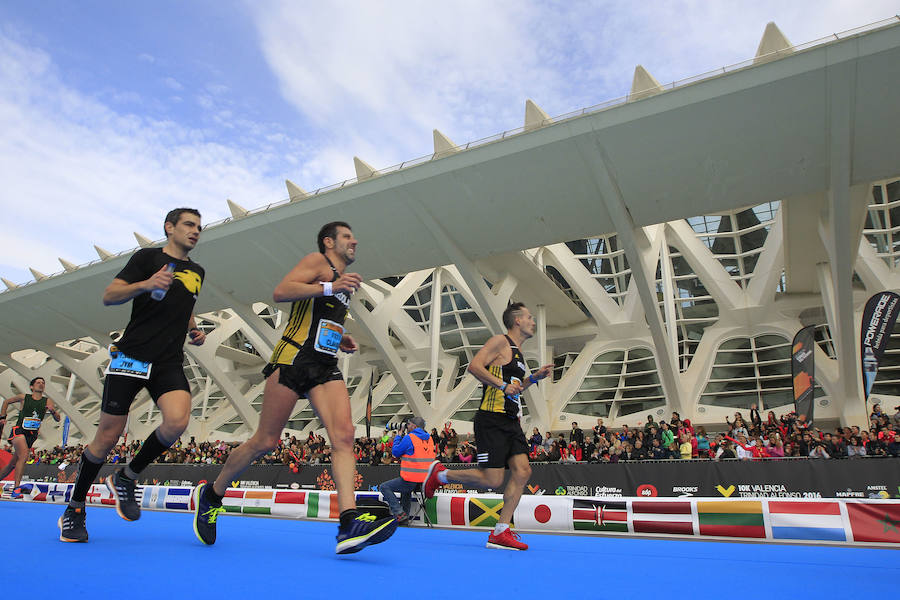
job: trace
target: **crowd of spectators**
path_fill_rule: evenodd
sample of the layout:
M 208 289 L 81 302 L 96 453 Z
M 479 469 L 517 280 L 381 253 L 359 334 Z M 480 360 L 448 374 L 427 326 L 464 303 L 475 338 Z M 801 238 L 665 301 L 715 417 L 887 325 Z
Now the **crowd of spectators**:
M 614 430 L 605 426 L 601 417 L 587 434 L 574 421 L 568 434 L 546 432 L 543 436 L 537 428 L 533 429 L 528 440 L 530 447 L 529 459 L 539 462 L 606 462 L 657 460 L 735 459 L 752 460 L 789 457 L 822 459 L 851 458 L 862 456 L 900 456 L 900 406 L 894 415 L 887 415 L 876 403 L 871 414 L 868 430 L 853 426 L 824 431 L 808 423 L 804 415 L 791 412 L 778 417 L 770 410 L 764 420 L 754 404 L 746 419 L 741 412 L 735 412 L 733 420 L 726 418 L 727 430 L 708 434 L 703 426 L 694 427 L 688 419 L 682 420 L 676 411 L 669 421 L 655 421 L 652 415 L 635 427 L 625 425 Z M 307 464 L 327 464 L 331 462 L 331 450 L 323 437 L 312 432 L 304 439 L 286 434 L 276 449 L 257 460 L 257 464 L 284 464 L 296 470 Z M 162 463 L 195 464 L 223 464 L 237 442 L 212 441 L 198 443 L 192 438 L 186 443 L 178 441 L 157 460 Z M 437 457 L 443 463 L 473 463 L 477 453 L 472 435 L 459 435 L 447 422 L 441 430 L 431 429 Z M 390 450 L 398 431 L 388 428 L 380 438 L 361 437 L 356 440 L 354 450 L 358 463 L 374 465 L 397 463 Z M 67 465 L 77 462 L 83 450 L 81 445 L 33 451 L 28 463 Z M 116 445 L 107 460 L 112 463 L 127 462 L 140 448 L 140 440 Z
M 773 458 L 851 458 L 861 456 L 900 456 L 900 406 L 895 415 L 889 416 L 876 404 L 873 410 L 868 431 L 855 426 L 823 431 L 807 422 L 805 415 L 790 412 L 778 417 L 770 410 L 764 421 L 754 404 L 747 419 L 741 412 L 734 413 L 734 420 L 726 419 L 727 430 L 709 434 L 703 426 L 694 427 L 688 419 L 682 420 L 676 411 L 669 421 L 655 421 L 652 415 L 633 429 L 626 424 L 616 431 L 606 427 L 600 417 L 587 435 L 574 421 L 568 435 L 547 433 L 543 436 L 537 428 L 533 429 L 529 440 L 531 447 L 530 458 L 535 461 L 562 462 L 609 462 L 650 460 L 735 459 L 755 460 Z

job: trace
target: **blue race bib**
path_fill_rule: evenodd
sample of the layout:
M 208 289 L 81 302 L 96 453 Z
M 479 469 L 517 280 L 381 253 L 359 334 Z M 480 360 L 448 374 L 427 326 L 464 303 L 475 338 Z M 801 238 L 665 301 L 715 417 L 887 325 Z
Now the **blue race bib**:
M 317 329 L 314 347 L 317 351 L 336 356 L 343 336 L 343 326 L 335 322 L 325 319 L 321 319 Z
M 41 420 L 33 418 L 24 418 L 23 421 L 22 427 L 27 430 L 38 430 L 41 425 Z
M 111 359 L 105 371 L 106 375 L 121 375 L 143 379 L 149 379 L 152 363 L 142 361 L 129 357 L 111 346 L 110 349 L 110 355 Z

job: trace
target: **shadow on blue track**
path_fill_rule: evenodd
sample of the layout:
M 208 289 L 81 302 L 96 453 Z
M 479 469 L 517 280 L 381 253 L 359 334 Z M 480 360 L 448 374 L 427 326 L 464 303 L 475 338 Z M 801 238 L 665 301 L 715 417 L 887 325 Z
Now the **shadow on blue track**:
M 586 596 L 592 598 L 623 597 L 679 588 L 694 596 L 697 589 L 749 594 L 767 590 L 802 590 L 804 594 L 853 590 L 855 594 L 890 591 L 900 576 L 900 554 L 897 550 L 540 535 L 524 535 L 531 548 L 526 553 L 484 549 L 487 533 L 402 527 L 389 541 L 352 555 L 334 555 L 336 524 L 328 523 L 222 515 L 217 545 L 206 547 L 193 536 L 191 515 L 144 511 L 139 522 L 123 522 L 111 508 L 87 508 L 88 544 L 59 543 L 56 522 L 64 506 L 19 502 L 0 502 L 0 526 L 7 540 L 20 540 L 26 553 L 20 567 L 11 561 L 9 575 L 16 581 L 16 568 L 22 568 L 39 597 L 100 598 L 120 589 L 127 598 L 159 598 L 189 595 L 195 598 L 280 597 L 327 598 L 358 596 L 394 596 L 405 587 L 411 597 L 446 598 Z M 39 559 L 43 574 L 36 579 L 30 563 Z

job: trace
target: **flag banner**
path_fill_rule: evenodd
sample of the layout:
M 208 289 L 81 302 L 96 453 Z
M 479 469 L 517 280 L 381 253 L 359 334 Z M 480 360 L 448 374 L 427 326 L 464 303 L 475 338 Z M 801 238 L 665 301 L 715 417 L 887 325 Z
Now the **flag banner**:
M 675 502 L 641 501 L 634 501 L 631 503 L 632 509 L 632 525 L 634 533 L 656 533 L 686 535 L 694 535 L 691 501 Z
M 785 501 L 769 500 L 768 507 L 773 539 L 782 539 L 832 541 L 846 541 L 846 537 L 839 502 Z
M 758 501 L 728 500 L 724 501 L 697 501 L 697 507 L 700 535 L 735 537 L 762 538 L 766 537 L 762 511 L 762 503 Z
M 185 487 L 168 487 L 165 496 L 165 508 L 171 510 L 190 510 L 190 504 L 193 488 Z
M 297 518 L 306 516 L 306 492 L 298 491 L 276 491 L 270 514 L 277 516 L 295 517 Z
M 325 492 L 308 492 L 306 500 L 307 509 L 306 514 L 306 518 L 333 519 L 338 518 L 339 514 L 337 502 L 337 494 Z
M 573 500 L 572 508 L 573 530 L 580 531 L 628 532 L 626 502 L 594 500 L 579 498 Z
M 244 495 L 242 507 L 242 512 L 246 514 L 262 514 L 266 515 L 271 514 L 271 509 L 274 502 L 274 490 L 247 490 Z
M 898 308 L 900 308 L 900 295 L 893 292 L 884 291 L 871 296 L 866 304 L 863 314 L 861 324 L 860 354 L 865 396 L 867 401 L 877 374 L 878 363 L 882 359 L 898 316 Z
M 446 494 L 438 494 L 433 497 L 426 500 L 425 504 L 426 512 L 430 521 L 434 524 L 440 525 L 467 526 L 467 507 L 468 499 L 464 496 L 457 496 Z
M 226 490 L 225 495 L 223 498 L 223 508 L 229 513 L 240 513 L 243 502 L 244 490 L 230 488 Z
M 900 503 L 879 502 L 872 503 L 848 502 L 846 506 L 850 522 L 853 539 L 858 542 L 900 543 Z
M 62 432 L 62 445 L 63 447 L 67 446 L 68 439 L 69 435 L 70 423 L 70 419 L 67 415 L 63 421 Z
M 504 504 L 502 498 L 492 498 L 478 497 L 472 496 L 469 500 L 468 506 L 469 526 L 478 527 L 488 527 L 492 528 L 499 522 L 501 510 Z
M 572 517 L 571 500 L 564 497 L 546 496 L 523 495 L 514 513 L 514 519 L 517 530 L 539 530 L 572 531 Z
M 793 382 L 793 393 L 795 410 L 798 415 L 806 415 L 806 420 L 808 424 L 813 424 L 815 368 L 814 364 L 815 356 L 815 342 L 814 337 L 815 327 L 811 325 L 799 330 L 793 340 L 792 346 L 791 363 Z
M 366 428 L 366 437 L 371 438 L 371 429 L 373 390 L 375 383 L 375 375 L 373 370 L 371 375 L 367 398 L 365 418 Z

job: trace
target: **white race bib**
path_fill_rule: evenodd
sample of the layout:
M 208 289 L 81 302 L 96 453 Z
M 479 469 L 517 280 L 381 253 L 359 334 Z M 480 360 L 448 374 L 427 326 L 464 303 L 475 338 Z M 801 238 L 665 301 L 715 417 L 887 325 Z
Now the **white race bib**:
M 105 374 L 121 375 L 143 379 L 149 379 L 152 363 L 138 360 L 127 356 L 115 349 L 115 346 L 110 346 L 110 352 L 111 360 L 105 370 Z

